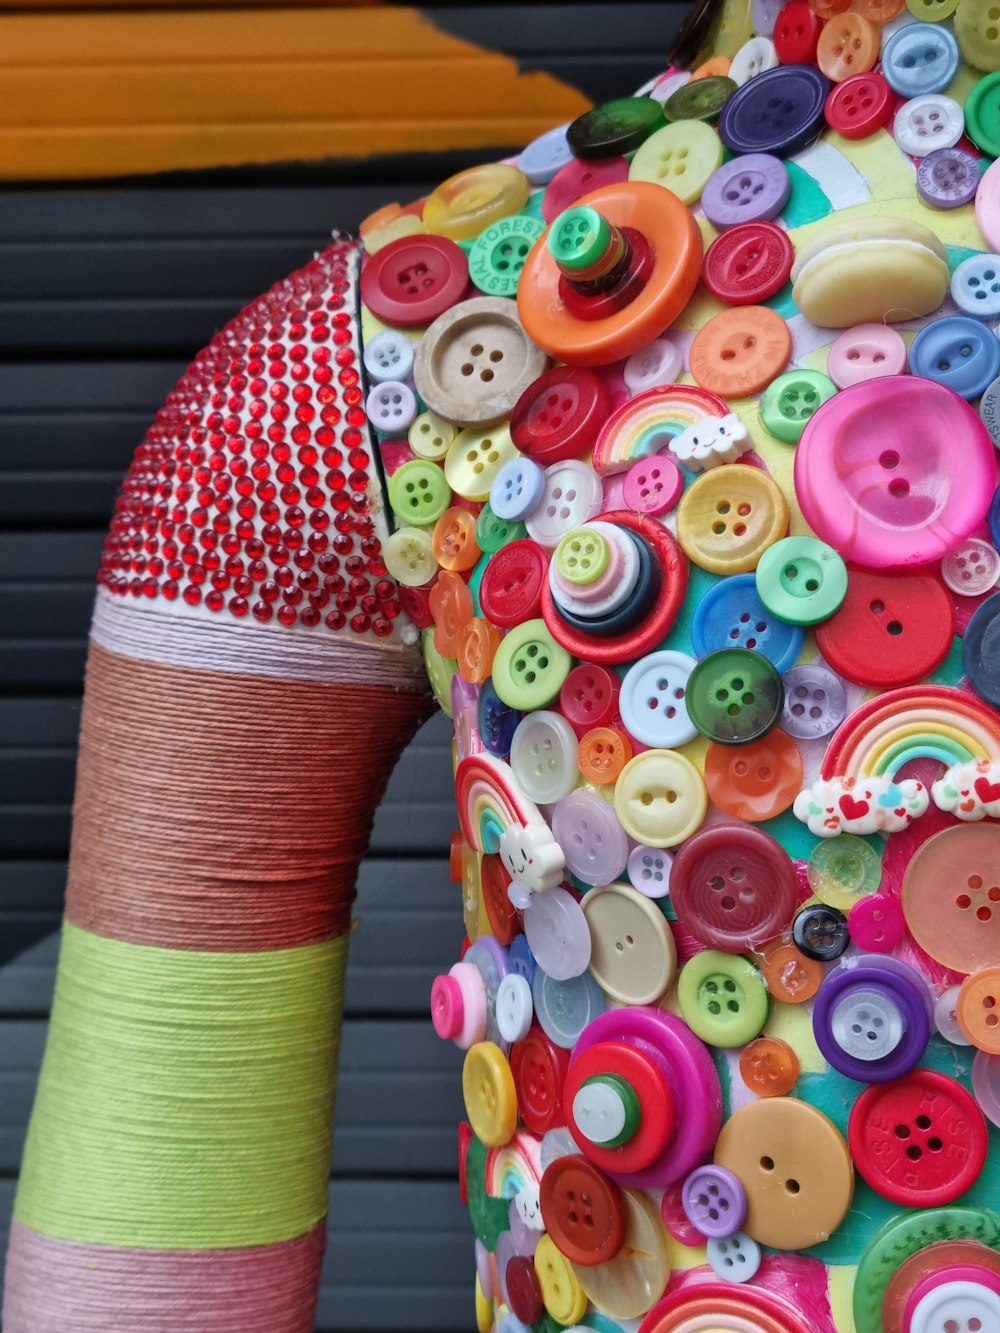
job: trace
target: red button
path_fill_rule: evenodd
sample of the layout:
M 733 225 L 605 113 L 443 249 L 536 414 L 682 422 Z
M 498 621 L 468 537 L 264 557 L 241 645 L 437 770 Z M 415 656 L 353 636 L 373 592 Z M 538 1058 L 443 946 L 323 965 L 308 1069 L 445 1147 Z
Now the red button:
M 540 1206 L 545 1229 L 561 1253 L 572 1262 L 588 1267 L 595 1266 L 613 1258 L 621 1249 L 625 1239 L 627 1215 L 620 1188 L 584 1156 L 557 1157 L 546 1169 L 540 1182 Z
M 360 287 L 363 303 L 380 319 L 397 326 L 414 327 L 428 324 L 465 297 L 470 289 L 468 264 L 464 253 L 456 243 L 442 236 L 420 235 L 398 238 L 369 258 L 361 271 Z
M 508 946 L 521 931 L 520 917 L 510 900 L 507 890 L 511 880 L 498 855 L 485 855 L 481 864 L 481 887 L 485 909 L 493 935 L 503 946 Z
M 645 1317 L 639 1327 L 638 1333 L 687 1333 L 692 1329 L 753 1328 L 756 1333 L 810 1333 L 810 1327 L 784 1298 L 773 1294 L 765 1288 L 743 1283 L 736 1288 L 729 1282 L 707 1280 L 689 1283 L 674 1291 L 657 1304 Z
M 542 1135 L 550 1129 L 564 1124 L 562 1092 L 569 1064 L 569 1052 L 553 1043 L 537 1024 L 533 1024 L 527 1036 L 511 1046 L 509 1061 L 517 1092 L 519 1114 L 526 1127 L 534 1133 Z
M 563 1098 L 566 1123 L 585 1156 L 603 1170 L 615 1175 L 641 1171 L 661 1156 L 672 1138 L 675 1122 L 673 1098 L 664 1073 L 652 1054 L 622 1042 L 599 1042 L 573 1058 L 565 1083 Z M 573 1100 L 586 1080 L 601 1074 L 616 1075 L 630 1085 L 638 1098 L 641 1114 L 639 1127 L 634 1137 L 617 1147 L 607 1147 L 593 1143 L 584 1136 L 577 1126 L 573 1115 Z
M 410 587 L 399 585 L 398 599 L 403 611 L 417 628 L 428 628 L 434 623 L 430 608 L 430 590 L 433 585 L 429 583 L 421 587 Z
M 947 591 L 937 575 L 929 572 L 874 571 L 848 564 L 848 590 L 844 602 L 834 616 L 814 628 L 817 646 L 830 668 L 857 684 L 883 689 L 915 684 L 940 666 L 952 646 L 955 633 L 954 609 Z
M 559 710 L 570 723 L 579 738 L 594 727 L 609 726 L 617 718 L 620 678 L 607 668 L 582 661 L 570 671 L 560 691 Z
M 531 1325 L 540 1320 L 544 1312 L 544 1305 L 541 1291 L 533 1261 L 525 1255 L 513 1255 L 505 1268 L 504 1281 L 510 1310 L 522 1323 Z
M 751 305 L 764 301 L 777 292 L 789 278 L 794 257 L 793 247 L 785 230 L 769 222 L 749 222 L 737 225 L 722 232 L 710 246 L 703 261 L 703 280 L 710 293 L 730 305 Z
M 513 409 L 509 427 L 512 440 L 520 451 L 543 466 L 573 458 L 579 458 L 592 448 L 602 425 L 610 413 L 610 399 L 602 380 L 592 371 L 585 368 L 562 366 L 545 372 L 524 391 Z
M 480 583 L 479 598 L 484 615 L 494 624 L 503 628 L 510 628 L 539 616 L 543 586 L 547 585 L 547 574 L 550 555 L 539 544 L 529 539 L 520 539 L 508 543 L 490 557 Z
M 819 36 L 824 23 L 805 0 L 790 0 L 778 14 L 772 38 L 779 61 L 783 64 L 814 64 Z
M 622 183 L 628 179 L 629 164 L 625 157 L 618 157 L 587 161 L 575 159 L 559 170 L 547 186 L 542 203 L 542 215 L 545 222 L 550 224 L 564 211 L 584 195 L 605 185 Z
M 874 71 L 853 75 L 834 86 L 825 103 L 825 117 L 831 128 L 845 138 L 855 140 L 868 137 L 889 123 L 895 103 L 895 97 L 882 75 Z
M 798 885 L 794 865 L 781 844 L 763 830 L 745 826 L 720 826 L 703 830 L 685 842 L 673 860 L 670 878 L 670 899 L 681 924 L 698 940 L 712 949 L 734 953 L 760 948 L 780 934 L 792 917 L 798 901 Z
M 931 1070 L 917 1069 L 898 1081 L 866 1087 L 857 1100 L 850 1114 L 848 1139 L 852 1157 L 862 1176 L 879 1195 L 902 1205 L 923 1208 L 936 1207 L 955 1201 L 973 1185 L 983 1169 L 988 1149 L 986 1121 L 973 1096 L 951 1077 Z
M 468 1205 L 467 1173 L 467 1158 L 469 1147 L 473 1137 L 473 1132 L 469 1122 L 461 1121 L 458 1127 L 458 1156 L 460 1200 L 464 1207 Z

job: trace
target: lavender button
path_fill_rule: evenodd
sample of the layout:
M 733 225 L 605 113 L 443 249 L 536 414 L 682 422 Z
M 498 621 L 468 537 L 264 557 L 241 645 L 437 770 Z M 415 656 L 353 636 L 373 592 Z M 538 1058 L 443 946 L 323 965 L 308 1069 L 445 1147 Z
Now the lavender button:
M 781 726 L 792 737 L 803 740 L 814 740 L 827 735 L 838 727 L 846 715 L 847 704 L 844 686 L 840 679 L 826 667 L 811 664 L 792 667 L 782 678 L 785 693 Z
M 791 183 L 787 168 L 778 158 L 763 153 L 751 154 L 735 158 L 724 164 L 709 178 L 702 192 L 701 205 L 710 222 L 718 228 L 724 228 L 747 222 L 770 220 L 778 215 L 789 198 Z
M 483 742 L 478 729 L 478 706 L 479 686 L 467 681 L 458 671 L 452 677 L 450 692 L 456 746 L 460 760 L 472 754 L 481 752 L 484 748 Z
M 628 840 L 610 804 L 592 791 L 576 790 L 556 803 L 551 823 L 554 836 L 564 853 L 567 867 L 572 874 L 588 885 L 604 885 L 616 880 L 625 867 L 628 856 Z
M 506 1050 L 510 1044 L 505 1042 L 500 1033 L 496 1013 L 496 999 L 500 983 L 510 970 L 508 952 L 493 936 L 482 936 L 467 950 L 463 961 L 473 964 L 481 975 L 486 992 L 487 1010 L 486 1038 Z
M 670 870 L 673 858 L 672 853 L 664 849 L 656 849 L 639 844 L 634 847 L 629 855 L 626 869 L 629 880 L 634 888 L 649 898 L 663 898 L 669 891 Z
M 943 209 L 951 209 L 971 202 L 976 195 L 980 178 L 977 160 L 972 154 L 956 146 L 934 150 L 922 159 L 917 166 L 917 190 L 922 200 L 929 205 Z
M 586 917 L 576 899 L 565 889 L 557 887 L 532 895 L 523 915 L 525 936 L 538 965 L 554 980 L 564 981 L 580 975 L 589 966 L 591 954 L 591 936 Z
M 740 1179 L 725 1167 L 705 1165 L 694 1170 L 685 1180 L 682 1189 L 682 1205 L 689 1220 L 702 1235 L 711 1238 L 726 1238 L 739 1230 L 745 1220 L 747 1209 L 746 1193 Z
M 751 0 L 751 18 L 754 31 L 759 35 L 770 38 L 773 34 L 776 23 L 777 17 L 784 5 L 784 0 Z
M 477 1273 L 485 1299 L 492 1300 L 494 1295 L 494 1287 L 488 1252 L 482 1242 L 477 1238 L 475 1242 L 475 1261 Z

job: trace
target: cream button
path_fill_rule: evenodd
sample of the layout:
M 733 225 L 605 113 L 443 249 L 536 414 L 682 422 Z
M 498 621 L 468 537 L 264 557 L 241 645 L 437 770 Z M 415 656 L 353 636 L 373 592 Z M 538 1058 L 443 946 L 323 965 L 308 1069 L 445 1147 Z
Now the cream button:
M 609 998 L 622 1004 L 641 1005 L 653 1003 L 663 995 L 673 980 L 676 970 L 676 951 L 673 937 L 665 917 L 653 901 L 629 885 L 613 884 L 592 889 L 584 897 L 581 904 L 590 929 L 592 944 L 590 971 Z

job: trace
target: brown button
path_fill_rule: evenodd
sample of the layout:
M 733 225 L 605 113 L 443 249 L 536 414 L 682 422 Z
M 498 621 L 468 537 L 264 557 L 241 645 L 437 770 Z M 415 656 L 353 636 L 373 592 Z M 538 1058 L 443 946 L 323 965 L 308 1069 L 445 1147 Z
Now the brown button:
M 749 1207 L 743 1229 L 759 1243 L 785 1250 L 799 1250 L 825 1241 L 840 1225 L 850 1206 L 853 1190 L 853 1166 L 846 1142 L 832 1122 L 818 1110 L 803 1101 L 783 1097 L 753 1102 L 736 1111 L 723 1127 L 716 1145 L 715 1162 L 737 1174 L 746 1192 Z
M 427 406 L 447 420 L 462 425 L 479 425 L 508 417 L 521 394 L 546 370 L 547 356 L 527 335 L 518 320 L 516 304 L 503 298 L 483 297 L 464 301 L 446 311 L 428 327 L 417 349 L 413 372 L 416 389 Z

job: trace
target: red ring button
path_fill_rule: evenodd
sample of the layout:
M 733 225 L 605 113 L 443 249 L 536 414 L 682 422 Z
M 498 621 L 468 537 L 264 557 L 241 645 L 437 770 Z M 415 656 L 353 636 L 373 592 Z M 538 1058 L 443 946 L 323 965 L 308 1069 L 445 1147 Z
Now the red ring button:
M 595 727 L 610 726 L 617 717 L 620 680 L 612 671 L 589 662 L 580 662 L 568 675 L 560 691 L 559 710 L 569 722 L 579 738 Z
M 580 367 L 560 366 L 543 373 L 522 393 L 511 414 L 509 427 L 512 441 L 522 453 L 544 466 L 560 461 L 579 458 L 593 447 L 601 426 L 610 414 L 610 398 L 602 380 L 593 371 Z
M 563 1102 L 568 1126 L 585 1156 L 602 1169 L 614 1175 L 640 1171 L 661 1156 L 672 1138 L 675 1122 L 673 1096 L 662 1071 L 650 1054 L 624 1043 L 599 1042 L 574 1058 L 570 1066 L 563 1091 Z M 634 1137 L 617 1147 L 604 1147 L 588 1140 L 576 1125 L 573 1115 L 574 1098 L 586 1080 L 601 1074 L 613 1074 L 627 1082 L 637 1095 L 641 1113 L 639 1127 Z
M 465 254 L 457 244 L 443 236 L 419 235 L 398 238 L 368 258 L 361 271 L 360 289 L 363 302 L 380 320 L 402 327 L 418 327 L 431 322 L 466 296 L 471 285 Z
M 482 577 L 479 590 L 480 605 L 485 616 L 495 625 L 509 629 L 539 616 L 543 589 L 547 587 L 549 555 L 537 542 L 524 538 L 509 542 L 490 557 Z
M 752 1327 L 760 1333 L 812 1333 L 808 1326 L 786 1302 L 763 1287 L 741 1284 L 736 1295 L 731 1283 L 708 1280 L 686 1284 L 663 1299 L 646 1315 L 637 1333 L 688 1333 L 693 1328 L 709 1330 L 726 1328 L 728 1318 L 737 1321 L 732 1327 Z
M 563 1125 L 563 1089 L 569 1065 L 569 1052 L 559 1047 L 547 1037 L 537 1023 L 533 1023 L 526 1038 L 512 1044 L 509 1061 L 516 1088 L 519 1114 L 526 1127 L 535 1134 L 542 1135 L 552 1128 Z
M 712 294 L 729 305 L 752 305 L 765 301 L 779 290 L 789 278 L 794 258 L 792 243 L 783 229 L 770 222 L 749 222 L 736 225 L 722 232 L 710 246 L 704 258 L 703 281 Z
M 546 1169 L 540 1183 L 540 1207 L 545 1228 L 560 1252 L 573 1262 L 589 1268 L 615 1257 L 625 1241 L 627 1214 L 620 1187 L 583 1156 L 556 1157 Z

